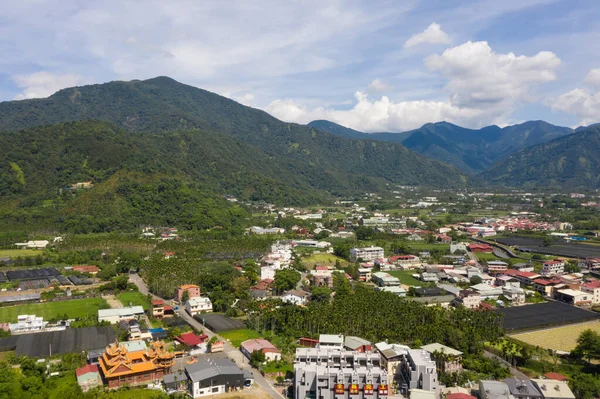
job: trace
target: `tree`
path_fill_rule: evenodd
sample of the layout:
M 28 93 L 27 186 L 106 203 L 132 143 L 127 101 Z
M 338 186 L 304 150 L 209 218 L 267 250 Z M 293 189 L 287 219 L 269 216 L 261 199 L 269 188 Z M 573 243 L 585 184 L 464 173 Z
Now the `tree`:
M 324 287 L 316 287 L 312 289 L 311 294 L 311 300 L 316 301 L 324 301 L 329 300 L 331 292 L 330 288 Z
M 469 281 L 471 285 L 476 285 L 482 283 L 482 278 L 479 276 L 472 276 Z
M 577 345 L 573 352 L 578 355 L 587 359 L 590 363 L 592 359 L 600 357 L 600 335 L 596 332 L 590 329 L 587 329 L 581 333 L 577 340 Z
M 275 278 L 273 284 L 274 288 L 279 292 L 281 292 L 289 290 L 294 289 L 301 278 L 301 274 L 293 269 L 283 269 L 281 270 L 277 270 L 275 274 Z
M 250 358 L 250 363 L 253 367 L 258 368 L 261 364 L 265 362 L 266 358 L 264 353 L 260 350 L 256 350 L 251 353 Z
M 573 375 L 570 381 L 570 386 L 577 399 L 592 399 L 600 397 L 600 379 L 593 375 L 580 372 Z
M 316 235 L 315 235 L 314 239 L 317 240 L 321 240 L 330 236 L 330 232 L 326 230 L 322 230 Z
M 352 287 L 350 283 L 344 274 L 345 273 L 335 273 L 333 276 L 333 289 L 336 293 L 336 297 L 344 296 L 352 292 Z
M 362 227 L 358 227 L 355 231 L 356 237 L 359 240 L 367 240 L 372 239 L 375 235 L 376 233 L 374 229 L 369 227 L 361 226 Z
M 189 300 L 189 292 L 188 290 L 184 290 L 181 296 L 181 303 L 185 303 L 184 304 Z

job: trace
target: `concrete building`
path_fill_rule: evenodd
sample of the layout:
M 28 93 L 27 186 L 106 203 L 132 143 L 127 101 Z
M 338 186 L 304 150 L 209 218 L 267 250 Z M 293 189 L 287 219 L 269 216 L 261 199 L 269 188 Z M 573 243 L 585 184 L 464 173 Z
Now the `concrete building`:
M 324 349 L 337 349 L 342 350 L 344 346 L 344 335 L 324 334 L 320 334 L 319 339 L 319 348 Z
M 374 399 L 387 398 L 389 393 L 388 374 L 381 366 L 381 356 L 376 353 L 367 352 L 363 353 L 328 347 L 319 347 L 315 348 L 297 348 L 294 365 L 294 371 L 295 399 Z
M 532 379 L 531 381 L 541 394 L 544 399 L 575 399 L 575 396 L 569 387 L 566 381 L 561 381 L 549 379 Z
M 517 399 L 543 399 L 542 395 L 534 385 L 531 380 L 524 380 L 513 378 L 507 378 L 503 380 L 508 386 L 511 394 Z
M 389 287 L 400 286 L 400 281 L 398 278 L 394 277 L 389 274 L 385 272 L 374 272 L 372 278 L 373 280 L 378 286 L 383 287 Z
M 298 241 L 294 241 L 295 246 L 302 247 L 314 248 L 323 249 L 327 248 L 331 246 L 331 243 L 326 241 L 306 240 L 296 240 Z
M 404 269 L 419 268 L 422 266 L 422 262 L 418 256 L 410 255 L 396 255 L 388 258 L 389 262 L 403 268 Z
M 409 349 L 406 357 L 402 359 L 400 367 L 400 374 L 401 378 L 400 385 L 400 392 L 406 394 L 412 389 L 420 389 L 437 392 L 438 384 L 437 378 L 436 363 L 432 359 L 429 353 L 422 349 Z
M 265 356 L 266 361 L 276 361 L 281 359 L 281 354 L 280 350 L 267 340 L 262 338 L 254 339 L 247 340 L 241 343 L 240 347 L 240 351 L 249 359 L 251 359 L 251 356 L 254 351 L 258 351 L 262 352 Z
M 366 261 L 372 261 L 378 259 L 384 258 L 384 249 L 380 247 L 371 246 L 371 247 L 358 248 L 354 248 L 350 249 L 350 258 L 352 261 L 356 261 L 359 259 Z
M 281 300 L 285 303 L 289 303 L 303 306 L 309 301 L 310 293 L 305 291 L 299 290 L 290 290 L 283 293 Z
M 129 307 L 126 307 L 114 309 L 102 309 L 98 310 L 98 321 L 107 321 L 112 324 L 120 323 L 120 321 L 127 320 L 138 319 L 144 312 L 142 306 L 133 306 Z
M 102 386 L 102 379 L 97 365 L 88 364 L 88 365 L 76 369 L 76 376 L 78 384 L 81 388 L 83 392 L 87 392 L 88 390 L 93 389 L 97 387 Z
M 192 398 L 196 398 L 229 392 L 233 390 L 241 389 L 251 386 L 253 378 L 250 372 L 240 369 L 230 358 L 218 358 L 209 356 L 200 358 L 196 363 L 185 365 L 185 374 L 188 381 L 188 393 Z
M 557 300 L 568 303 L 575 306 L 588 306 L 592 304 L 593 294 L 586 292 L 566 288 L 568 289 L 560 289 L 556 291 L 555 296 Z
M 479 307 L 481 302 L 481 295 L 479 292 L 472 290 L 463 290 L 459 292 L 459 293 L 456 299 L 457 302 L 463 306 L 471 309 L 475 309 Z
M 372 347 L 371 342 L 359 337 L 353 336 L 346 336 L 344 342 L 344 349 L 363 353 L 364 352 L 372 352 Z
M 208 297 L 196 297 L 188 299 L 185 304 L 185 308 L 186 312 L 192 316 L 204 312 L 212 312 L 213 308 L 212 303 Z
M 454 373 L 455 372 L 460 373 L 462 370 L 462 352 L 450 347 L 437 343 L 422 346 L 421 348 L 429 353 L 436 363 L 436 365 L 438 372 Z
M 554 260 L 552 261 L 548 261 L 544 262 L 543 266 L 540 273 L 543 275 L 547 276 L 552 275 L 563 274 L 564 272 L 565 265 L 564 261 Z
M 505 382 L 486 380 L 479 380 L 479 393 L 480 399 L 515 399 L 515 397 L 511 394 L 508 386 Z
M 44 330 L 48 322 L 44 322 L 43 317 L 37 317 L 34 315 L 18 315 L 17 322 L 9 325 L 10 333 L 15 334 L 33 332 L 40 331 Z
M 503 296 L 509 300 L 513 306 L 517 305 L 521 305 L 525 304 L 526 300 L 526 296 L 525 291 L 521 288 L 516 287 L 512 286 L 504 286 L 502 289 Z
M 187 293 L 188 298 L 200 297 L 201 295 L 201 291 L 199 286 L 192 284 L 186 284 L 177 288 L 175 292 L 175 300 L 180 303 L 183 301 L 183 293 L 187 291 Z

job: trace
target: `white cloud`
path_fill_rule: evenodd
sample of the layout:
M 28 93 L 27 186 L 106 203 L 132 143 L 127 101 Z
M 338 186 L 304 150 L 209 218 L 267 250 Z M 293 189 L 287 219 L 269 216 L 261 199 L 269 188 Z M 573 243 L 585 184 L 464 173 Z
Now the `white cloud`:
M 575 115 L 580 119 L 579 125 L 584 126 L 600 122 L 600 92 L 592 90 L 600 85 L 600 69 L 590 69 L 583 82 L 593 89 L 583 88 L 576 88 L 571 90 L 556 97 L 547 99 L 545 103 L 553 109 Z
M 449 100 L 405 101 L 394 102 L 385 96 L 378 100 L 372 100 L 363 92 L 356 92 L 356 104 L 350 110 L 337 110 L 323 107 L 311 108 L 302 105 L 292 100 L 276 100 L 267 106 L 266 110 L 280 119 L 293 122 L 306 123 L 315 119 L 327 119 L 355 129 L 368 132 L 383 131 L 400 131 L 417 128 L 428 122 L 447 121 L 469 127 L 479 127 L 493 123 L 503 125 L 508 121 L 516 104 L 532 100 L 535 85 L 555 80 L 555 70 L 560 64 L 560 59 L 552 52 L 541 52 L 531 57 L 494 53 L 486 42 L 467 43 L 448 49 L 441 54 L 428 57 L 425 63 L 430 70 L 439 73 L 446 81 L 445 88 L 449 94 Z
M 452 104 L 461 107 L 476 107 L 483 108 L 494 107 L 506 111 L 517 101 L 533 101 L 532 89 L 535 85 L 552 81 L 556 79 L 556 71 L 561 61 L 554 53 L 547 51 L 542 51 L 531 57 L 522 55 L 517 57 L 514 53 L 498 54 L 493 51 L 487 42 L 473 42 L 469 41 L 461 45 L 446 50 L 440 55 L 436 54 L 429 57 L 425 60 L 426 65 L 430 70 L 438 72 L 448 80 L 445 87 L 451 95 Z
M 584 82 L 585 83 L 591 86 L 599 86 L 600 88 L 600 68 L 596 68 L 598 69 L 591 69 L 586 76 Z
M 373 93 L 389 91 L 392 87 L 388 84 L 383 81 L 379 78 L 376 78 L 368 85 L 367 90 L 369 93 Z
M 58 74 L 43 71 L 25 75 L 15 75 L 11 77 L 18 87 L 24 90 L 14 98 L 17 100 L 47 97 L 64 88 L 83 84 L 88 82 L 85 78 L 76 74 Z
M 404 45 L 405 48 L 411 48 L 423 44 L 447 44 L 451 42 L 447 34 L 442 30 L 440 25 L 434 22 L 425 29 L 424 31 L 414 35 L 405 42 Z

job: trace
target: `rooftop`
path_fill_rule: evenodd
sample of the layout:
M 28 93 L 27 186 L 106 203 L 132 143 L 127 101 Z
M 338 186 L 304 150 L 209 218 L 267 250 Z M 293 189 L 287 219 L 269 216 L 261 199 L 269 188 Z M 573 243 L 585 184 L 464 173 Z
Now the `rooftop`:
M 431 344 L 422 346 L 421 349 L 433 354 L 435 352 L 442 352 L 449 355 L 454 356 L 459 356 L 463 354 L 463 353 L 453 348 L 437 343 L 433 343 Z

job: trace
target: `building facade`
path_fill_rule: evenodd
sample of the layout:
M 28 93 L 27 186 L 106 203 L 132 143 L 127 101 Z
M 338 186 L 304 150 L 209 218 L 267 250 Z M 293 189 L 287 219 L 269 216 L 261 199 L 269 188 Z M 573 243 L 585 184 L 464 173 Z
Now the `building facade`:
M 381 366 L 381 358 L 379 354 L 370 352 L 362 353 L 326 347 L 318 348 L 297 348 L 294 366 L 295 399 L 374 399 L 387 398 L 390 393 L 387 372 Z
M 371 246 L 371 247 L 358 248 L 354 248 L 350 249 L 350 259 L 353 261 L 357 261 L 358 259 L 362 259 L 365 261 L 372 261 L 378 259 L 384 258 L 384 249 L 380 247 Z
M 185 307 L 186 312 L 192 316 L 194 316 L 203 312 L 212 312 L 213 306 L 212 308 L 212 303 L 208 297 L 195 297 L 191 298 L 186 302 Z

